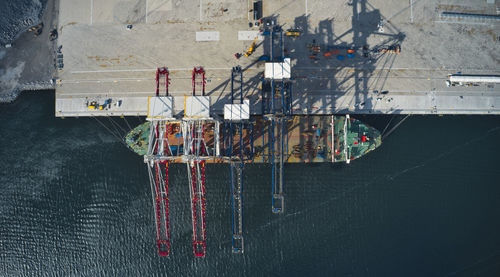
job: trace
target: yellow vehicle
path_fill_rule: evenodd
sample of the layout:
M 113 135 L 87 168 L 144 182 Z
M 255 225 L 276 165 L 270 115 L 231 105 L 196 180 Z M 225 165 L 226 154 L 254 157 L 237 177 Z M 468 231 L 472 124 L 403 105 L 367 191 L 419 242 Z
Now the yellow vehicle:
M 254 51 L 255 49 L 255 45 L 258 38 L 258 35 L 254 40 L 252 44 L 248 50 L 246 51 L 245 56 L 246 57 L 250 56 Z
M 87 104 L 88 109 L 94 110 L 99 105 L 95 102 L 97 101 L 93 101 Z
M 33 31 L 35 36 L 37 36 L 41 34 L 43 29 L 43 23 L 41 23 L 28 29 L 30 32 Z
M 385 53 L 400 54 L 401 50 L 401 49 L 400 45 L 396 44 L 397 45 L 388 46 L 390 47 L 380 49 L 379 52 Z
M 285 32 L 285 36 L 289 37 L 296 38 L 300 36 L 300 32 L 296 30 L 287 30 L 289 31 Z

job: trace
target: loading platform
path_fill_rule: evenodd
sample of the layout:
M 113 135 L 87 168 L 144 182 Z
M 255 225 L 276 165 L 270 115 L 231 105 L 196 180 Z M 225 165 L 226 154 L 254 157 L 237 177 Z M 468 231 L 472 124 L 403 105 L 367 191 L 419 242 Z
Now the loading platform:
M 500 92 L 498 83 L 480 83 L 469 86 L 447 86 L 448 74 L 500 76 L 498 42 L 500 21 L 471 22 L 441 19 L 442 12 L 462 12 L 482 14 L 496 14 L 495 6 L 484 1 L 464 0 L 454 6 L 443 0 L 402 1 L 398 0 L 316 1 L 263 0 L 260 4 L 262 16 L 283 26 L 285 34 L 291 32 L 298 35 L 284 37 L 284 50 L 291 59 L 294 98 L 291 104 L 295 114 L 500 114 Z M 250 98 L 252 115 L 263 115 L 260 88 L 260 77 L 265 68 L 265 57 L 269 51 L 269 38 L 260 33 L 268 22 L 255 20 L 251 1 L 221 0 L 183 1 L 131 0 L 126 3 L 120 0 L 93 1 L 63 0 L 59 7 L 58 45 L 64 58 L 64 67 L 57 71 L 56 86 L 55 115 L 59 117 L 108 116 L 147 116 L 147 98 L 156 94 L 155 79 L 158 67 L 169 65 L 169 94 L 174 98 L 175 114 L 182 113 L 183 98 L 191 92 L 191 71 L 193 65 L 203 65 L 207 73 L 206 91 L 211 100 L 211 112 L 222 114 L 224 105 L 230 103 L 229 77 L 227 73 L 234 66 L 241 65 L 245 84 L 245 97 Z M 102 109 L 89 109 L 87 103 L 95 101 L 102 105 L 111 98 L 111 104 Z M 256 41 L 255 48 L 250 56 L 235 58 L 236 53 L 242 54 Z M 199 40 L 199 33 L 212 40 Z
M 186 163 L 192 213 L 193 255 L 205 257 L 207 239 L 205 218 L 206 172 L 210 163 L 229 163 L 232 213 L 232 253 L 244 254 L 243 202 L 245 165 L 249 163 L 269 163 L 273 172 L 269 175 L 271 211 L 279 216 L 285 212 L 286 180 L 285 163 L 349 162 L 377 148 L 381 144 L 380 132 L 353 118 L 358 114 L 500 114 L 500 91 L 496 82 L 453 82 L 449 76 L 483 76 L 473 80 L 497 80 L 499 75 L 498 22 L 443 21 L 440 15 L 451 10 L 481 13 L 493 12 L 491 5 L 471 0 L 453 6 L 442 0 L 401 1 L 397 0 L 317 1 L 259 0 L 247 1 L 225 0 L 150 1 L 134 0 L 124 2 L 120 0 L 92 1 L 67 0 L 59 2 L 59 41 L 60 61 L 56 81 L 55 115 L 59 117 L 146 116 L 149 121 L 131 131 L 126 138 L 127 144 L 139 154 L 143 155 L 149 171 L 157 232 L 157 247 L 160 255 L 170 255 L 169 167 L 171 163 Z

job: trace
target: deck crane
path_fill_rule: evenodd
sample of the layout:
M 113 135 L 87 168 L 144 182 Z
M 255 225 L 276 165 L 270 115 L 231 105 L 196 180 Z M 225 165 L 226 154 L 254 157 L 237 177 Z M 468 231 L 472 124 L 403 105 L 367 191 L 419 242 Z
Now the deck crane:
M 158 69 L 157 80 L 166 79 L 166 96 L 149 97 L 148 102 L 148 115 L 147 120 L 151 121 L 148 151 L 144 158 L 148 166 L 156 215 L 158 251 L 160 255 L 170 255 L 170 244 L 168 203 L 168 176 L 169 162 L 185 162 L 187 166 L 192 214 L 193 242 L 193 254 L 198 257 L 205 256 L 206 247 L 205 220 L 205 160 L 214 159 L 220 155 L 219 138 L 219 121 L 210 118 L 210 99 L 205 94 L 205 70 L 201 67 L 194 67 L 192 76 L 193 94 L 185 98 L 185 107 L 184 116 L 181 120 L 173 118 L 173 98 L 168 95 L 168 70 Z
M 243 253 L 244 248 L 243 235 L 242 193 L 243 185 L 243 171 L 245 162 L 253 160 L 253 133 L 254 125 L 249 119 L 249 113 L 248 100 L 244 100 L 243 93 L 243 72 L 240 66 L 232 67 L 231 78 L 231 104 L 225 106 L 224 111 L 225 120 L 222 127 L 224 136 L 223 145 L 223 151 L 224 159 L 230 163 L 231 188 L 232 218 L 232 252 L 236 254 Z
M 262 79 L 262 107 L 263 113 L 268 120 L 267 133 L 268 131 L 268 153 L 263 155 L 271 164 L 272 172 L 272 213 L 283 213 L 284 207 L 284 197 L 283 193 L 284 177 L 284 164 L 287 158 L 288 152 L 288 127 L 289 117 L 292 113 L 292 96 L 291 83 L 285 80 L 290 78 L 289 74 L 290 66 L 286 67 L 287 60 L 289 65 L 289 58 L 285 58 L 284 54 L 283 31 L 280 25 L 272 25 L 269 31 L 263 32 L 269 39 L 270 64 L 265 66 L 267 71 Z M 275 50 L 278 46 L 278 56 L 275 56 Z M 279 39 L 279 43 L 275 43 L 275 39 Z

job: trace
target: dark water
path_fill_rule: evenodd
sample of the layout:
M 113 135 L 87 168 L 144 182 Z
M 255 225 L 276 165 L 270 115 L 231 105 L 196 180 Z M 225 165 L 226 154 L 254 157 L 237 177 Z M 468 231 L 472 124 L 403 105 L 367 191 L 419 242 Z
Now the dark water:
M 412 116 L 374 152 L 348 165 L 290 165 L 286 167 L 286 215 L 280 216 L 272 215 L 270 207 L 270 168 L 263 165 L 252 165 L 245 168 L 244 205 L 245 255 L 239 256 L 231 254 L 231 217 L 227 166 L 207 166 L 207 256 L 203 259 L 195 259 L 192 254 L 189 198 L 185 166 L 175 165 L 171 173 L 172 256 L 160 257 L 156 254 L 155 227 L 147 170 L 140 157 L 129 151 L 93 119 L 57 119 L 53 117 L 54 103 L 53 92 L 41 93 L 25 93 L 14 103 L 0 106 L 1 153 L 0 170 L 0 276 L 193 276 L 500 276 L 500 117 L 486 116 Z M 385 126 L 388 116 L 358 117 L 382 130 Z M 139 123 L 137 118 L 129 119 L 129 123 Z

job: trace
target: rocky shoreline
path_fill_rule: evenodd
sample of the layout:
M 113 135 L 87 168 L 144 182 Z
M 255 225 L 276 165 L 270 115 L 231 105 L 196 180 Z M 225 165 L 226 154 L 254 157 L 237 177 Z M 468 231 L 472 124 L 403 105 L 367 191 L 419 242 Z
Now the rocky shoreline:
M 56 73 L 55 66 L 55 49 L 58 41 L 49 39 L 50 31 L 57 28 L 57 8 L 58 4 L 57 0 L 49 0 L 41 2 L 40 0 L 31 0 L 29 1 L 12 1 L 18 4 L 8 4 L 8 10 L 1 11 L 4 17 L 10 16 L 15 18 L 4 18 L 5 24 L 10 24 L 2 31 L 0 39 L 3 43 L 0 49 L 0 102 L 13 102 L 21 92 L 25 90 L 45 90 L 54 88 L 53 81 Z M 28 29 L 34 24 L 39 25 L 37 24 L 44 23 L 38 35 Z M 23 14 L 19 14 L 21 9 L 23 9 Z M 13 32 L 17 30 L 18 34 Z
M 29 27 L 39 24 L 47 1 L 45 0 L 17 0 L 15 1 L 5 1 L 0 12 L 0 26 L 2 26 L 0 33 L 0 43 L 2 46 L 13 42 L 24 32 L 29 29 Z

